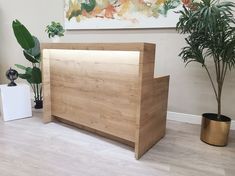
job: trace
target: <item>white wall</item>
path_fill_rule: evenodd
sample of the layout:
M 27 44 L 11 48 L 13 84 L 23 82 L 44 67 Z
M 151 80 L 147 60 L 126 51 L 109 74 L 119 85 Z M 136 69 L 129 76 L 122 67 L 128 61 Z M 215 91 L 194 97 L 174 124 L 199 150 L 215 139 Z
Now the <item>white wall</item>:
M 145 42 L 156 43 L 157 47 L 156 54 L 156 59 L 155 76 L 160 75 L 171 74 L 169 101 L 169 110 L 171 111 L 199 115 L 204 112 L 216 112 L 216 103 L 212 89 L 206 74 L 199 64 L 193 64 L 185 68 L 183 61 L 177 56 L 184 44 L 183 36 L 176 33 L 174 29 L 157 29 L 155 30 L 105 30 L 73 31 L 67 31 L 61 42 Z M 11 24 L 14 19 L 19 19 L 34 35 L 38 37 L 41 42 L 51 42 L 44 31 L 46 25 L 53 21 L 60 21 L 63 25 L 63 0 L 42 0 L 38 1 L 34 0 L 0 0 L 0 19 L 1 23 L 0 32 L 0 79 L 1 83 L 6 83 L 5 72 L 9 67 L 14 65 L 15 63 L 28 64 L 28 62 L 23 57 L 21 49 L 15 39 L 12 31 Z M 234 106 L 235 98 L 235 70 L 234 72 L 229 73 L 224 87 L 223 108 L 223 113 L 235 119 L 235 110 Z

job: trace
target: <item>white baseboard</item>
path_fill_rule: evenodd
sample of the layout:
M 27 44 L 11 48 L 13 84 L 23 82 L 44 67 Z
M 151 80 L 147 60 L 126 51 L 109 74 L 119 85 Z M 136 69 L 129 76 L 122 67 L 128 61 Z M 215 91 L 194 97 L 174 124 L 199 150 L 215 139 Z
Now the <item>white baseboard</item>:
M 181 122 L 193 124 L 201 124 L 201 116 L 197 115 L 193 115 L 189 114 L 180 113 L 168 111 L 167 114 L 167 120 L 171 120 Z M 235 120 L 232 120 L 231 125 L 231 130 L 235 130 Z

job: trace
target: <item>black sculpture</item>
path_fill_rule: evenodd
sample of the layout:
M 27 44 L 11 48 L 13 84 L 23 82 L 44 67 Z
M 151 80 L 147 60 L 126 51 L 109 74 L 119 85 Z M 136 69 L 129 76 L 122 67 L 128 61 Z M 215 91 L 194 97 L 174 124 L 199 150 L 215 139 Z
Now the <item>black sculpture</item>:
M 13 81 L 16 80 L 18 77 L 18 72 L 15 70 L 10 68 L 6 73 L 7 80 L 8 78 L 11 82 L 7 85 L 10 86 L 17 86 L 17 84 Z

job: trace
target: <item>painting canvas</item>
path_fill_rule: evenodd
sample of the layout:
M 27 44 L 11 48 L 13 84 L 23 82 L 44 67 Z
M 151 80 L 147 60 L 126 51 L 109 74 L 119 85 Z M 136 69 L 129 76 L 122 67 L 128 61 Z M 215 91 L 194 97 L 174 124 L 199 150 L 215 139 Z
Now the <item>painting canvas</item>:
M 65 29 L 110 29 L 133 28 L 158 28 L 175 27 L 179 17 L 179 14 L 175 12 L 182 8 L 182 4 L 181 0 L 65 0 L 65 7 L 64 11 L 65 19 Z

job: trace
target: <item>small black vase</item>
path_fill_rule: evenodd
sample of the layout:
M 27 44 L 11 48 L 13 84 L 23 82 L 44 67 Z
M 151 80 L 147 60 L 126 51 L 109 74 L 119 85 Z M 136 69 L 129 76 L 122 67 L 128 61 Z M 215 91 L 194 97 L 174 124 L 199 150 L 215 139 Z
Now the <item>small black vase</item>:
M 35 100 L 35 104 L 34 108 L 37 109 L 42 109 L 43 107 L 43 101 L 41 100 Z

